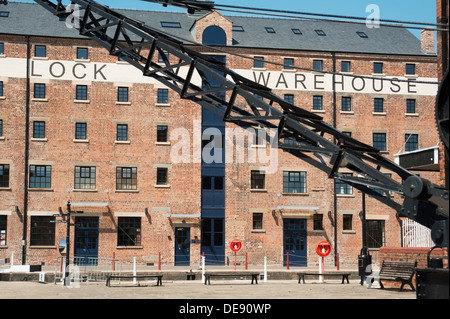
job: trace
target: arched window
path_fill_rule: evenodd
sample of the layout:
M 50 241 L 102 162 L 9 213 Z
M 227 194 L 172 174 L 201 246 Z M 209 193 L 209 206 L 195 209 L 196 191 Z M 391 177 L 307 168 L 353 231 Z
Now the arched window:
M 224 30 L 218 26 L 213 25 L 206 28 L 203 33 L 202 38 L 202 43 L 206 45 L 226 45 L 227 41 L 227 39 L 226 34 Z

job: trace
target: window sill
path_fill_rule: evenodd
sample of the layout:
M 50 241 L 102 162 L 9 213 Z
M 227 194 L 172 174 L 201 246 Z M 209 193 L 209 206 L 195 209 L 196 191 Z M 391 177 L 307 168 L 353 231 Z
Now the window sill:
M 6 97 L 4 96 L 0 96 L 0 100 L 6 100 Z
M 5 141 L 6 139 L 6 137 L 5 136 L 1 136 L 0 139 L 0 141 Z
M 309 196 L 309 193 L 284 193 L 283 191 L 282 195 L 285 196 Z
M 115 143 L 116 144 L 130 144 L 130 141 L 120 141 L 116 140 Z
M 252 69 L 250 70 L 257 71 L 266 71 L 267 69 L 265 67 L 261 68 L 256 67 L 252 67 Z
M 74 102 L 74 103 L 85 104 L 90 104 L 90 100 L 79 100 L 75 99 Z
M 155 142 L 155 145 L 157 145 L 170 146 L 171 144 L 171 142 Z
M 34 57 L 36 56 L 32 57 L 32 60 L 44 60 L 45 61 L 50 59 L 47 57 Z
M 342 234 L 356 234 L 356 231 L 354 230 L 344 230 L 343 229 Z
M 116 188 L 115 193 L 139 193 L 139 190 L 117 190 Z
M 81 139 L 73 139 L 73 142 L 76 143 L 89 143 L 89 140 L 85 139 L 87 140 Z
M 58 248 L 54 245 L 45 246 L 41 245 L 35 245 L 37 246 L 30 245 L 29 248 L 32 249 L 54 249 Z
M 267 193 L 267 189 L 250 189 L 251 192 L 257 192 L 255 193 L 262 192 L 260 193 L 264 192 Z
M 73 192 L 92 192 L 90 193 L 98 192 L 98 190 L 96 189 L 72 189 Z
M 140 245 L 136 246 L 116 246 L 117 249 L 143 249 L 144 247 Z
M 89 59 L 76 59 L 73 61 L 80 63 L 89 63 L 92 61 Z
M 48 98 L 32 98 L 31 101 L 36 102 L 48 102 Z
M 156 188 L 169 188 L 172 186 L 170 184 L 162 185 L 157 185 L 157 184 L 153 186 Z
M 340 111 L 340 114 L 349 115 L 354 115 L 354 111 Z
M 0 187 L 0 191 L 10 191 L 13 190 L 9 187 Z
M 346 198 L 353 198 L 356 196 L 353 194 L 336 194 L 337 197 Z
M 35 192 L 54 192 L 54 189 L 50 188 L 28 188 L 28 191 Z
M 385 112 L 373 112 L 371 113 L 375 116 L 385 116 L 388 114 Z
M 417 113 L 405 113 L 405 116 L 417 117 L 420 115 Z
M 266 233 L 266 230 L 264 229 L 253 229 L 252 228 L 251 233 Z
M 314 113 L 325 113 L 325 110 L 321 109 L 323 110 L 311 109 L 311 112 Z
M 118 101 L 117 100 L 115 104 L 118 105 L 131 105 L 131 102 Z
M 46 142 L 49 140 L 46 138 L 31 138 L 31 141 L 36 142 Z
M 158 107 L 169 107 L 172 105 L 169 103 L 156 103 L 155 106 Z

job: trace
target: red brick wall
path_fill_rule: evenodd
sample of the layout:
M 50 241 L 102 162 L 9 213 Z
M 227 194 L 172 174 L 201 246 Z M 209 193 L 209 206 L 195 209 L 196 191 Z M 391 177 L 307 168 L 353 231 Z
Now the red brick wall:
M 402 261 L 413 262 L 417 261 L 417 268 L 428 268 L 427 263 L 427 257 L 430 247 L 422 248 L 396 247 L 381 247 L 378 256 L 378 260 L 373 259 L 373 263 L 377 264 L 381 268 L 382 263 L 384 260 L 397 261 Z M 444 249 L 436 248 L 431 252 L 430 258 L 443 258 L 444 269 L 448 267 L 448 250 Z M 400 287 L 399 283 L 390 281 L 382 284 L 387 287 Z M 415 284 L 415 276 L 414 278 L 414 286 Z
M 170 207 L 172 213 L 197 214 L 201 211 L 195 202 L 200 202 L 200 164 L 173 164 L 169 172 L 170 188 L 154 188 L 156 169 L 152 166 L 156 163 L 170 164 L 170 146 L 155 145 L 156 121 L 170 121 L 170 128 L 185 127 L 192 133 L 193 120 L 201 120 L 201 109 L 197 105 L 178 98 L 173 92 L 169 93 L 170 107 L 156 107 L 156 89 L 153 85 L 134 83 L 130 89 L 130 105 L 116 105 L 117 90 L 114 82 L 94 82 L 88 87 L 90 104 L 74 103 L 75 84 L 71 81 L 49 80 L 47 87 L 48 102 L 31 101 L 31 118 L 47 117 L 47 142 L 30 141 L 30 162 L 52 162 L 52 191 L 29 191 L 29 211 L 58 211 L 69 199 L 73 202 L 108 202 L 109 210 L 100 214 L 99 257 L 111 258 L 115 251 L 115 257 L 129 263 L 135 255 L 144 263 L 142 256 L 162 254 L 163 263 L 174 264 L 174 223 L 166 217 L 167 212 L 152 210 L 159 207 Z M 333 202 L 334 183 L 324 173 L 287 153 L 278 151 L 279 172 L 266 176 L 266 191 L 250 191 L 250 169 L 254 164 L 226 164 L 226 182 L 225 253 L 231 255 L 228 243 L 236 237 L 244 242 L 243 250 L 249 254 L 249 263 L 262 264 L 264 255 L 280 265 L 283 258 L 283 219 L 293 214 L 307 219 L 307 241 L 309 265 L 316 265 L 318 258 L 314 248 L 320 240 L 328 240 L 334 248 L 334 228 L 327 214 L 334 211 Z M 386 115 L 373 115 L 373 96 L 369 94 L 352 94 L 354 113 L 340 113 L 340 97 L 338 93 L 337 108 L 337 128 L 352 132 L 353 137 L 371 145 L 373 129 L 388 129 L 388 150 L 384 155 L 392 159 L 404 144 L 404 130 L 415 127 L 420 116 L 405 116 L 405 100 L 409 95 L 387 95 L 385 99 Z M 0 101 L 0 117 L 4 118 L 5 141 L 0 141 L 0 159 L 11 164 L 11 190 L 0 190 L 0 211 L 12 211 L 16 205 L 23 214 L 23 178 L 25 80 L 9 77 L 5 83 L 5 99 Z M 338 196 L 337 233 L 341 267 L 357 265 L 357 256 L 362 245 L 361 230 L 361 193 L 355 190 L 351 196 Z M 342 60 L 351 61 L 354 74 L 372 75 L 373 61 L 385 62 L 385 73 L 390 76 L 404 76 L 406 62 L 416 63 L 416 73 L 422 77 L 436 77 L 436 57 L 388 56 L 338 53 L 336 57 L 338 72 Z M 77 46 L 89 46 L 89 58 L 92 62 L 115 63 L 118 59 L 89 40 L 44 38 L 31 37 L 32 44 L 46 44 L 48 59 L 74 61 Z M 310 69 L 314 59 L 323 59 L 324 70 L 332 71 L 332 55 L 325 52 L 302 52 L 273 49 L 230 48 L 225 49 L 249 56 L 264 56 L 271 61 L 283 63 L 284 56 L 294 58 L 296 66 Z M 142 246 L 134 248 L 117 247 L 117 212 L 143 212 L 146 207 L 150 213 L 142 218 Z M 372 199 L 367 198 L 367 218 L 385 220 L 387 246 L 400 246 L 400 228 L 396 213 Z M 94 163 L 97 168 L 97 192 L 65 191 L 73 188 L 73 169 L 80 163 Z M 115 192 L 115 167 L 123 164 L 131 164 L 138 167 L 138 192 Z M 58 253 L 56 247 L 59 240 L 65 236 L 65 224 L 56 224 L 55 247 L 27 247 L 28 262 L 53 264 Z M 283 170 L 293 169 L 307 171 L 307 193 L 297 195 L 283 194 Z M 21 254 L 22 222 L 19 215 L 13 212 L 8 217 L 8 253 L 14 251 L 17 259 Z M 419 147 L 433 146 L 436 141 L 436 132 L 428 129 L 434 126 L 433 112 L 428 112 L 416 128 L 420 131 Z M 24 37 L 2 35 L 6 57 L 26 58 L 26 46 Z M 311 111 L 313 91 L 293 91 L 287 90 L 274 90 L 277 95 L 294 94 L 294 104 Z M 89 119 L 88 143 L 74 143 L 74 122 L 76 118 Z M 230 42 L 231 22 L 213 13 L 198 21 L 196 32 L 200 36 L 213 17 L 224 28 Z M 115 144 L 115 121 L 129 122 L 129 144 Z M 333 123 L 332 92 L 321 92 L 324 96 L 322 112 L 318 112 L 326 122 Z M 230 55 L 226 61 L 230 68 L 251 70 L 254 61 Z M 252 231 L 252 212 L 263 212 L 263 231 Z M 352 231 L 342 231 L 342 218 L 345 211 L 353 213 Z M 418 96 L 417 111 L 421 116 L 433 98 L 428 96 Z M 323 214 L 324 231 L 313 230 L 313 213 Z M 293 211 L 276 209 L 282 206 L 321 207 L 318 211 Z M 200 253 L 200 244 L 191 244 L 191 264 L 195 264 Z M 191 226 L 191 239 L 200 238 L 200 224 L 196 219 Z M 267 71 L 281 71 L 282 66 L 266 64 Z M 334 264 L 333 252 L 326 260 L 327 268 Z M 401 201 L 400 195 L 393 195 L 394 200 Z

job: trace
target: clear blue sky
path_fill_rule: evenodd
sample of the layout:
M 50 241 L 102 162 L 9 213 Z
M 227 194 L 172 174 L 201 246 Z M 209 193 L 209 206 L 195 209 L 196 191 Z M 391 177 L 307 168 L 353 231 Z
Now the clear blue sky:
M 232 5 L 296 11 L 316 13 L 321 13 L 363 17 L 367 17 L 366 8 L 369 4 L 375 4 L 379 7 L 381 19 L 387 19 L 408 21 L 427 22 L 436 23 L 436 0 L 317 0 L 313 1 L 309 0 L 249 0 L 245 1 L 239 0 L 213 0 L 217 4 Z M 174 7 L 165 8 L 159 4 L 155 4 L 139 0 L 96 0 L 100 3 L 115 8 L 140 9 L 164 11 L 178 11 L 182 10 Z M 31 0 L 18 0 L 22 2 L 34 2 Z M 417 31 L 412 31 L 418 37 L 420 33 Z M 233 15 L 233 13 L 224 13 L 226 14 Z

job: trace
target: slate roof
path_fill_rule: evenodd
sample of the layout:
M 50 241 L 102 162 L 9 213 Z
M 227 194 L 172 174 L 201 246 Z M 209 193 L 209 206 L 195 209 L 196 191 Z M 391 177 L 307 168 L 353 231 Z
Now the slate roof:
M 368 28 L 363 24 L 323 21 L 263 18 L 244 16 L 225 16 L 233 22 L 233 26 L 241 26 L 245 32 L 233 32 L 233 47 L 274 48 L 296 50 L 361 53 L 408 55 L 428 55 L 421 48 L 420 41 L 414 35 L 404 28 L 383 27 L 377 28 Z M 9 11 L 9 17 L 0 17 L 0 33 L 6 34 L 74 38 L 82 38 L 75 29 L 67 28 L 64 21 L 60 21 L 49 12 L 37 4 L 14 2 L 9 2 L 7 6 L 1 6 L 0 11 Z M 195 42 L 191 29 L 195 22 L 201 15 L 190 15 L 186 13 L 163 12 L 136 10 L 116 10 L 123 14 L 142 21 L 148 25 L 168 33 Z M 164 28 L 160 25 L 162 21 L 173 22 L 179 22 L 182 28 Z M 264 27 L 272 27 L 276 33 L 268 33 Z M 315 30 L 323 30 L 327 36 L 319 36 Z M 361 38 L 356 32 L 364 32 L 368 38 Z M 302 34 L 294 34 L 293 28 L 299 29 Z

